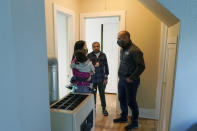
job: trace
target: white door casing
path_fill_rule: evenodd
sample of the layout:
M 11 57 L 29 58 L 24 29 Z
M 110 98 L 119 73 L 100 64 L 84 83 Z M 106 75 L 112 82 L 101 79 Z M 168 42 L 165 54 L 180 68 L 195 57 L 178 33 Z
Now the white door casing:
M 119 17 L 119 26 L 118 31 L 125 30 L 125 13 L 127 12 L 123 11 L 113 11 L 111 12 L 105 12 L 89 13 L 84 13 L 80 14 L 80 39 L 84 40 L 86 38 L 85 33 L 85 28 L 86 30 L 85 24 L 86 26 L 85 21 L 88 18 L 97 18 L 112 17 Z M 119 55 L 120 49 L 118 46 L 118 55 L 117 62 L 119 66 Z M 115 91 L 117 93 L 117 86 Z M 114 91 L 112 92 L 110 93 L 114 93 Z M 117 85 L 117 83 L 115 84 Z M 108 59 L 109 61 L 109 58 Z
M 119 31 L 124 30 L 125 30 L 125 17 L 126 11 L 113 11 L 111 12 L 106 12 L 90 13 L 86 13 L 80 14 L 80 39 L 83 39 L 81 40 L 85 39 L 85 19 L 87 18 L 91 18 L 106 17 L 118 16 L 120 17 L 119 26 Z M 120 106 L 119 101 L 117 96 L 116 103 L 116 111 L 119 112 L 120 112 Z M 118 48 L 119 52 L 118 50 L 118 62 L 119 64 L 120 54 L 120 48 Z
M 60 98 L 64 97 L 69 91 L 64 87 L 69 83 L 69 79 L 71 76 L 70 62 L 71 60 L 73 51 L 71 50 L 72 48 L 72 44 L 74 41 L 75 40 L 74 35 L 74 29 L 75 31 L 74 25 L 75 21 L 74 20 L 74 12 L 72 11 L 57 5 L 53 4 L 53 8 L 54 30 L 54 38 L 55 48 L 54 46 L 55 52 L 55 57 L 57 58 L 58 62 L 58 71 L 59 97 Z
M 92 43 L 96 41 L 100 42 L 101 44 L 101 30 L 103 26 L 103 51 L 106 55 L 108 62 L 109 71 L 108 80 L 108 84 L 107 84 L 105 92 L 108 93 L 117 93 L 118 74 L 118 51 L 118 46 L 116 43 L 119 25 L 119 17 L 106 17 L 102 18 L 96 18 L 86 19 L 86 26 L 85 31 L 86 37 L 85 41 L 86 41 L 89 52 L 93 51 L 92 50 Z
M 104 12 L 88 13 L 81 13 L 80 16 L 80 39 L 83 40 L 85 39 L 85 19 L 88 18 L 96 18 L 107 17 L 111 17 L 116 16 L 120 17 L 119 30 L 119 31 L 124 30 L 125 30 L 125 17 L 126 11 L 112 11 L 110 12 Z
M 158 121 L 159 120 L 160 112 L 161 105 L 162 89 L 163 85 L 164 71 L 165 59 L 166 55 L 167 41 L 168 37 L 167 39 L 168 35 L 168 29 L 167 24 L 166 26 L 163 22 L 161 25 L 161 42 L 160 51 L 159 62 L 158 77 L 157 87 L 156 94 L 156 99 L 155 103 L 156 103 L 155 113 L 155 117 Z
M 158 131 L 168 131 L 169 129 L 171 113 L 172 103 L 173 94 L 174 84 L 174 79 L 175 69 L 176 61 L 177 43 L 177 37 L 170 37 L 172 38 L 168 38 L 166 50 L 165 64 L 164 67 L 164 75 L 162 85 L 162 91 L 161 108 L 160 117 L 158 127 Z

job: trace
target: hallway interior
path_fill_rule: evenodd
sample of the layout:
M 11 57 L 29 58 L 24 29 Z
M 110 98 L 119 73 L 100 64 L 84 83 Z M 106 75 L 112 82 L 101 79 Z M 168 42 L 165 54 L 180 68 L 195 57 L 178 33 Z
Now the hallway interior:
M 113 120 L 115 117 L 119 117 L 120 116 L 116 114 L 116 97 L 118 97 L 114 94 L 106 94 L 106 97 L 107 109 L 109 113 L 109 116 L 103 116 L 102 112 L 102 108 L 101 107 L 99 95 L 97 93 L 97 103 L 96 107 L 95 122 L 95 131 L 125 131 L 124 128 L 127 124 L 128 123 L 115 124 L 114 125 Z M 157 125 L 158 121 L 156 120 L 141 118 L 139 120 L 139 128 L 134 131 L 156 131 L 157 127 Z

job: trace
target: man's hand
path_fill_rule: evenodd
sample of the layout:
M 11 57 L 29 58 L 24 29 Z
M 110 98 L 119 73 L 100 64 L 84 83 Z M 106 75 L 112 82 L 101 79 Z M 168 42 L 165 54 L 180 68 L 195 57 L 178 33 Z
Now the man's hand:
M 95 67 L 99 67 L 99 63 L 98 61 L 95 65 Z
M 104 85 L 107 85 L 108 81 L 106 78 L 103 82 Z
M 91 81 L 91 75 L 87 80 L 87 81 Z
M 94 75 L 94 72 L 92 71 L 90 71 L 90 75 Z
M 126 77 L 126 81 L 129 83 L 132 83 L 134 81 L 132 80 L 128 77 L 127 79 Z

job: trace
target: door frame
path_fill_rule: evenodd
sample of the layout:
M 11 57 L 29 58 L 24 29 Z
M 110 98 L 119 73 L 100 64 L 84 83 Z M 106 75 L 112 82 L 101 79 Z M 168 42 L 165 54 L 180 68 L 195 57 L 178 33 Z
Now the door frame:
M 175 53 L 174 59 L 175 59 L 173 68 L 172 66 L 173 72 L 171 72 L 171 75 L 167 74 L 163 74 L 162 89 L 160 111 L 160 117 L 158 125 L 158 131 L 164 131 L 169 130 L 170 124 L 171 113 L 172 105 L 173 96 L 174 86 L 175 75 L 176 63 L 177 49 L 178 41 L 178 37 L 170 37 L 167 39 L 166 50 L 166 56 L 165 61 L 167 61 L 171 58 L 167 57 L 168 54 L 167 54 L 170 49 L 174 49 Z M 169 70 L 166 69 L 169 68 L 169 64 L 171 63 L 165 63 L 164 72 L 169 73 Z M 173 81 L 169 81 L 169 79 L 171 80 Z M 168 47 L 168 51 L 167 49 Z M 166 76 L 167 75 L 169 76 Z
M 125 17 L 126 11 L 122 10 L 124 11 L 116 11 L 104 12 L 88 13 L 81 13 L 80 16 L 80 39 L 84 40 L 85 38 L 85 19 L 88 18 L 94 18 L 105 17 L 109 17 L 118 16 L 120 18 L 119 27 L 120 32 L 121 30 L 125 30 Z
M 72 26 L 68 26 L 68 32 L 72 32 L 68 34 L 71 34 L 68 37 L 68 48 L 71 49 L 72 47 L 72 43 L 76 42 L 75 41 L 75 15 L 74 11 L 68 9 L 58 5 L 54 4 L 53 5 L 53 18 L 54 22 L 53 20 L 54 24 L 54 44 L 55 42 L 54 50 L 56 58 L 58 58 L 58 41 L 57 37 L 58 39 L 57 35 L 58 37 L 57 28 L 57 13 L 60 12 L 66 15 L 67 17 L 68 15 L 68 24 Z M 70 51 L 68 55 L 69 57 L 72 56 L 72 50 L 68 50 Z
M 88 18 L 94 18 L 105 17 L 109 17 L 118 16 L 120 18 L 119 25 L 119 31 L 124 30 L 125 30 L 125 24 L 126 26 L 125 21 L 126 11 L 124 10 L 120 11 L 116 11 L 104 12 L 88 13 L 81 13 L 80 16 L 80 39 L 83 39 L 81 40 L 85 39 L 85 19 Z M 117 96 L 116 101 L 116 111 L 118 114 L 119 110 L 119 101 Z M 120 63 L 120 47 L 118 47 L 118 63 Z
M 57 5 L 53 3 L 53 21 L 54 37 L 54 48 L 55 56 L 57 59 L 58 61 L 58 35 L 57 16 L 58 12 L 64 14 L 67 18 L 67 23 L 68 21 L 67 25 L 71 25 L 72 26 L 67 26 L 68 28 L 68 30 L 69 34 L 68 32 L 67 48 L 66 54 L 68 57 L 67 62 L 69 63 L 72 57 L 73 49 L 72 51 L 73 46 L 72 46 L 75 41 L 75 15 L 74 11 L 67 9 L 61 6 Z M 68 71 L 67 78 L 69 79 L 72 73 L 69 67 L 69 65 L 66 65 L 66 67 Z M 59 81 L 58 82 L 59 84 Z
M 88 18 L 99 18 L 103 17 L 101 18 L 106 17 L 119 17 L 119 31 L 124 30 L 125 30 L 125 17 L 126 11 L 122 10 L 123 11 L 116 11 L 104 12 L 88 13 L 81 13 L 80 16 L 80 39 L 85 40 L 85 19 Z M 119 64 L 120 54 L 120 47 L 118 47 L 118 62 Z
M 165 58 L 167 45 L 168 33 L 168 29 L 167 24 L 166 26 L 163 22 L 161 25 L 161 40 L 160 44 L 161 42 L 160 51 L 159 62 L 158 77 L 157 87 L 156 94 L 156 98 L 155 105 L 156 103 L 155 114 L 155 118 L 159 120 L 160 112 L 161 104 L 162 92 L 162 88 L 164 76 L 164 70 Z
M 178 47 L 178 36 L 176 37 L 169 37 L 168 34 L 168 27 L 162 23 L 161 34 L 161 41 L 160 54 L 159 69 L 159 73 L 157 89 L 156 104 L 156 115 L 159 119 L 157 130 L 158 131 L 164 131 L 169 130 L 171 113 L 173 96 L 174 84 L 175 73 L 176 67 L 177 45 Z M 169 43 L 175 50 L 175 61 L 173 69 L 173 75 L 174 76 L 170 75 L 171 79 L 173 79 L 171 85 L 172 85 L 170 89 L 168 88 L 166 88 L 163 86 L 168 84 L 168 83 L 166 75 L 165 76 L 166 70 L 168 65 L 166 65 L 166 61 L 168 61 L 167 55 L 169 46 Z M 167 112 L 164 111 L 168 110 L 167 111 Z

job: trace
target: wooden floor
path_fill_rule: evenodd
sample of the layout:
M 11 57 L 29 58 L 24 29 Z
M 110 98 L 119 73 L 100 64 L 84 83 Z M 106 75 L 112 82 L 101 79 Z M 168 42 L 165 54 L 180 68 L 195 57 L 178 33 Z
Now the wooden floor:
M 125 123 L 117 124 L 113 123 L 113 119 L 117 117 L 119 117 L 116 113 L 116 95 L 110 94 L 106 94 L 106 97 L 107 109 L 109 113 L 109 116 L 103 116 L 102 111 L 102 109 L 100 103 L 100 99 L 98 95 L 97 96 L 97 102 L 95 118 L 95 131 L 124 131 L 124 127 L 129 123 Z M 157 127 L 157 120 L 148 119 L 144 119 L 140 118 L 139 121 L 139 128 L 137 129 L 134 130 L 136 131 L 156 131 Z

